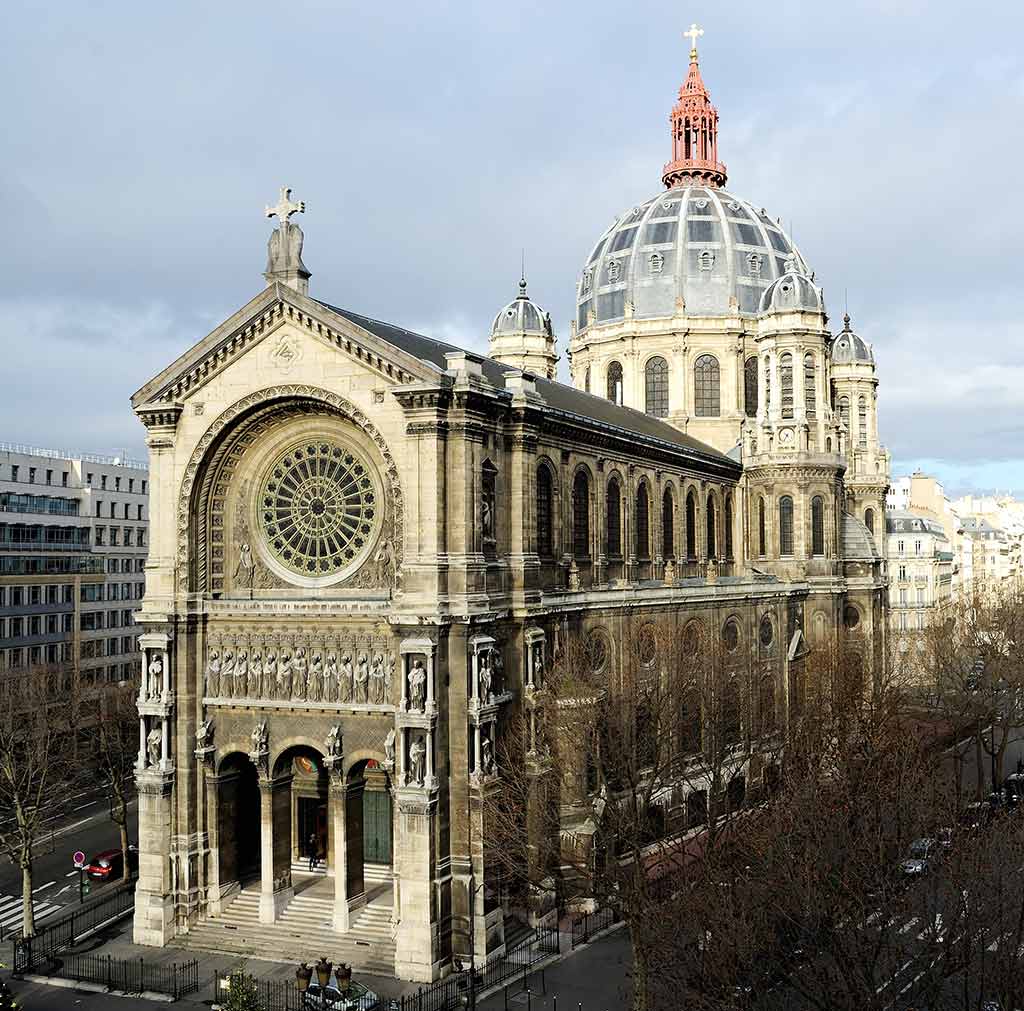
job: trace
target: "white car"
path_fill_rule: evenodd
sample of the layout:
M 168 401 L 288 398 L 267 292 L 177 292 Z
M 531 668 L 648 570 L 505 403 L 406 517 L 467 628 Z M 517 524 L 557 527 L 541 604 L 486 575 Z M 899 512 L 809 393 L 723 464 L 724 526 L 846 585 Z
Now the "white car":
M 937 855 L 939 844 L 935 838 L 922 838 L 914 841 L 908 849 L 908 856 L 898 864 L 899 872 L 906 877 L 916 877 L 924 875 L 930 871 Z
M 336 977 L 332 975 L 327 987 L 322 989 L 318 981 L 312 979 L 304 995 L 303 1006 L 310 1011 L 376 1011 L 383 1008 L 384 1004 L 377 994 L 354 980 L 350 981 L 344 990 L 339 988 Z

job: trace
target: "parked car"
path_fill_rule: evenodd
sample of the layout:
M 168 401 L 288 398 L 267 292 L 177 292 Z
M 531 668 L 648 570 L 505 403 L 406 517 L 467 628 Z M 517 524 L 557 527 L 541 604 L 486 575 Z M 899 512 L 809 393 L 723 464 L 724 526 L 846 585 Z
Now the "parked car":
M 1014 773 L 1006 777 L 1003 787 L 1003 791 L 1007 805 L 1015 808 L 1024 802 L 1024 774 L 1018 773 Z
M 910 878 L 922 876 L 931 871 L 939 855 L 940 843 L 934 838 L 919 838 L 910 844 L 907 856 L 898 865 L 899 872 L 902 876 Z
M 110 849 L 95 855 L 85 868 L 87 875 L 91 878 L 102 880 L 115 880 L 123 877 L 123 855 L 121 849 Z M 131 845 L 128 852 L 130 871 L 136 871 L 138 859 L 137 849 Z
M 320 983 L 313 978 L 303 996 L 303 1006 L 311 1011 L 378 1011 L 385 1006 L 376 993 L 354 980 L 350 980 L 344 990 L 340 989 L 336 978 L 333 973 L 327 987 L 321 988 Z

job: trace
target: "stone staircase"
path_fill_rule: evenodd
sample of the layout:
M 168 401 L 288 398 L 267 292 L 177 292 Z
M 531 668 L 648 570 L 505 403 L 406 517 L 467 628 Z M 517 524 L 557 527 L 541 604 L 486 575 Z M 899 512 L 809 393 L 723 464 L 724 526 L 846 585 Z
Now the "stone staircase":
M 392 932 L 391 884 L 372 885 L 371 903 L 353 912 L 350 932 L 342 934 L 332 930 L 333 880 L 305 874 L 305 880 L 296 881 L 297 893 L 274 924 L 260 924 L 259 919 L 259 884 L 255 883 L 240 890 L 219 915 L 194 925 L 188 934 L 175 938 L 181 946 L 195 950 L 235 953 L 266 960 L 294 963 L 305 961 L 311 963 L 324 956 L 336 963 L 342 961 L 363 972 L 390 976 L 394 975 L 395 947 Z

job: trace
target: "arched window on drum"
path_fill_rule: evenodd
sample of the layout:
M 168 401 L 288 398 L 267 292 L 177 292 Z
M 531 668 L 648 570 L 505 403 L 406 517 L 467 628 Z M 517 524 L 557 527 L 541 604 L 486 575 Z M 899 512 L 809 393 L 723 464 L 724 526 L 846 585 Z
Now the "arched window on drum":
M 645 367 L 645 412 L 653 417 L 664 418 L 669 415 L 669 373 L 668 364 L 665 358 L 657 356 L 648 361 Z
M 779 500 L 779 553 L 783 556 L 792 556 L 794 552 L 794 531 L 793 527 L 794 519 L 794 508 L 793 499 L 789 496 L 782 496 Z
M 607 372 L 607 383 L 606 387 L 607 395 L 607 399 L 616 404 L 622 405 L 623 401 L 623 371 L 622 366 L 618 361 L 614 361 L 609 364 Z
M 718 417 L 720 413 L 720 374 L 719 363 L 713 355 L 705 354 L 697 358 L 694 365 L 694 396 L 695 414 L 699 417 Z

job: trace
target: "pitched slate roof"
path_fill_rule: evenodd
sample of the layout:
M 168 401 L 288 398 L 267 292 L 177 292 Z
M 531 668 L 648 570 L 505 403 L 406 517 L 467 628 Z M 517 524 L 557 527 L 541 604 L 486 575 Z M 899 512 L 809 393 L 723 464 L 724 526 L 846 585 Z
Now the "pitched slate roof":
M 548 409 L 570 417 L 616 429 L 630 436 L 640 436 L 646 441 L 656 442 L 727 468 L 738 476 L 742 468 L 736 461 L 663 421 L 631 408 L 623 407 L 565 384 L 535 376 L 537 392 L 546 400 Z M 466 350 L 379 320 L 321 302 L 328 309 L 381 339 L 443 372 L 449 367 L 444 355 Z M 486 380 L 497 389 L 505 390 L 505 373 L 511 371 L 510 366 L 484 356 L 481 369 Z

